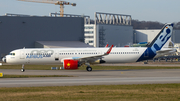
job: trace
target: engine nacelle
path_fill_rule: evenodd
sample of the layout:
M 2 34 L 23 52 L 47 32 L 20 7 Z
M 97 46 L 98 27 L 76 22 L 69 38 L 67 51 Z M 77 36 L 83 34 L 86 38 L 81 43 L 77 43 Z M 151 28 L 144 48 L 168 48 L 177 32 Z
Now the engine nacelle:
M 79 65 L 79 61 L 77 60 L 67 59 L 63 61 L 63 67 L 60 69 L 78 69 Z

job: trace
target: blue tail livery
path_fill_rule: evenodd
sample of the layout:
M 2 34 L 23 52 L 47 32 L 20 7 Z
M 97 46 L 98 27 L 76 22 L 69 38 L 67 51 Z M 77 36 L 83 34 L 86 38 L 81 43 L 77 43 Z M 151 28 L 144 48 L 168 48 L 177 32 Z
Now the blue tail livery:
M 162 49 L 163 46 L 167 43 L 171 36 L 173 31 L 173 24 L 166 24 L 161 30 L 159 33 L 150 44 L 147 45 L 147 49 L 145 51 L 137 61 L 148 60 L 146 59 L 151 59 L 156 56 L 156 52 Z M 146 56 L 145 58 L 146 54 L 148 54 L 147 58 Z

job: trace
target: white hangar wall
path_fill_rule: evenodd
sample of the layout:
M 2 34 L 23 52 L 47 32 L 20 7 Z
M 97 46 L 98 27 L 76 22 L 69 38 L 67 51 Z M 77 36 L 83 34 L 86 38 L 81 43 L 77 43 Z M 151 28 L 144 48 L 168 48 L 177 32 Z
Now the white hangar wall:
M 153 30 L 134 30 L 134 43 L 145 42 L 151 42 L 156 36 L 160 31 L 162 29 L 153 29 L 155 30 L 151 29 Z M 175 43 L 180 43 L 180 39 L 179 41 L 180 37 L 180 30 L 173 30 L 172 36 L 171 37 L 171 41 Z

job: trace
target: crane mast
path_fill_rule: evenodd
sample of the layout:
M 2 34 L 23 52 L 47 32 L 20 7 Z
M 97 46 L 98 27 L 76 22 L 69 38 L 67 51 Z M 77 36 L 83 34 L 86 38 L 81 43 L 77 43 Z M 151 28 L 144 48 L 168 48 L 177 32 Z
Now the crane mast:
M 63 17 L 64 15 L 64 5 L 69 5 L 76 6 L 76 3 L 72 3 L 64 1 L 52 0 L 17 0 L 20 1 L 32 2 L 41 3 L 47 3 L 51 4 L 60 5 L 60 16 Z

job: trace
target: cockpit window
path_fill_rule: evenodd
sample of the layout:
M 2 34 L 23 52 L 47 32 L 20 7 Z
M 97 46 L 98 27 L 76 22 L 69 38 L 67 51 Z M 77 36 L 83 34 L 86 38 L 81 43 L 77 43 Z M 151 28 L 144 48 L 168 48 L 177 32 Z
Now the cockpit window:
M 15 53 L 9 53 L 9 55 L 15 56 Z

